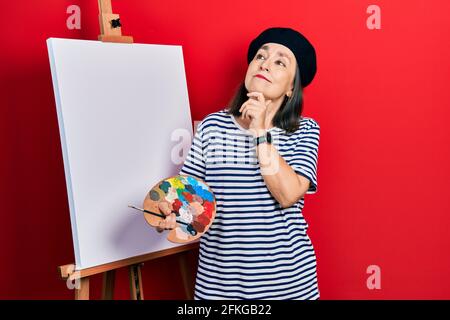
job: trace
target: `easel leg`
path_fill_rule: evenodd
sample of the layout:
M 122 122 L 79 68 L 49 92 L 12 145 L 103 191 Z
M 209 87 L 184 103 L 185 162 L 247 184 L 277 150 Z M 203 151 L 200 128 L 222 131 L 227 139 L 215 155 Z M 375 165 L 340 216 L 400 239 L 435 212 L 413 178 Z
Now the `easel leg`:
M 113 300 L 114 295 L 115 277 L 115 270 L 109 270 L 111 271 L 104 272 L 103 277 L 102 296 L 102 300 Z
M 193 300 L 193 281 L 192 274 L 189 269 L 188 261 L 187 256 L 188 252 L 183 252 L 178 255 L 179 257 L 179 261 L 181 276 L 182 274 L 183 283 L 185 291 L 186 299 L 189 300 Z
M 129 274 L 131 299 L 134 300 L 144 300 L 142 281 L 141 270 L 141 265 L 137 264 L 139 265 L 133 265 L 129 267 Z
M 89 277 L 79 278 L 80 283 L 80 287 L 75 289 L 75 299 L 78 300 L 89 300 Z

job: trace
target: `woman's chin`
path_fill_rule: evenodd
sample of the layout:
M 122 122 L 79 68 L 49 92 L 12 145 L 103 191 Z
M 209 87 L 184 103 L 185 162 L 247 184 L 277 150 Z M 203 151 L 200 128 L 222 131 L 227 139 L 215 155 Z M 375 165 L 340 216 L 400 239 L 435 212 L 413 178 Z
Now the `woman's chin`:
M 263 93 L 264 96 L 267 96 L 267 89 L 266 85 L 256 84 L 254 84 L 250 86 L 248 92 L 259 92 Z

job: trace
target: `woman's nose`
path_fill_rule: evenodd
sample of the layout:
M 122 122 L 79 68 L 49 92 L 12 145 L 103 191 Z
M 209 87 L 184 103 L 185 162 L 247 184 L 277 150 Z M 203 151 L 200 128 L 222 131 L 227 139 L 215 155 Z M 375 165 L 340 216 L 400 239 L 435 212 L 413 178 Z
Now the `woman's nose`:
M 265 60 L 261 63 L 260 68 L 262 70 L 267 70 L 267 71 L 269 70 L 268 65 L 268 60 L 269 59 Z
M 269 71 L 268 64 L 267 66 L 266 61 L 265 61 L 260 65 L 260 69 L 263 70 Z

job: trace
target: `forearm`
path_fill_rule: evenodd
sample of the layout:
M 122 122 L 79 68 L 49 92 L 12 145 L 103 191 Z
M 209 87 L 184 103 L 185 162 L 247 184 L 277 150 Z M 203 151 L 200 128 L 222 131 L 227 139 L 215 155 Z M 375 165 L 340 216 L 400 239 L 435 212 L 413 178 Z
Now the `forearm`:
M 301 182 L 296 173 L 279 154 L 277 149 L 271 144 L 266 143 L 262 143 L 256 147 L 256 151 L 260 166 L 261 173 L 268 189 L 272 195 L 280 204 L 284 208 L 293 205 L 302 196 L 301 192 L 302 188 Z

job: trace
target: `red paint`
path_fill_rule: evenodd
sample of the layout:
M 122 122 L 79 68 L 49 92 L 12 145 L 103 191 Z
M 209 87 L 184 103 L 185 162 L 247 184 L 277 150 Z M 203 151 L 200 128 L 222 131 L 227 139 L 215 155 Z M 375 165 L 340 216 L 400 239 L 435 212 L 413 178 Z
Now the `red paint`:
M 203 214 L 210 219 L 212 218 L 212 211 L 208 209 L 207 210 L 203 210 L 205 211 L 201 214 Z
M 173 211 L 178 212 L 179 212 L 180 207 L 182 207 L 182 203 L 179 199 L 175 199 L 172 204 L 173 210 Z
M 198 216 L 194 219 L 203 225 L 206 226 L 210 223 L 210 219 L 204 214 L 202 214 Z
M 182 192 L 182 194 L 184 197 L 189 203 L 193 201 L 192 194 L 188 192 Z
M 204 212 L 202 214 L 206 215 L 210 220 L 212 218 L 212 214 L 214 207 L 213 209 L 213 204 L 210 202 L 205 200 L 203 204 Z
M 205 209 L 206 210 L 211 210 L 213 209 L 213 205 L 212 202 L 205 200 L 203 204 L 203 206 Z

